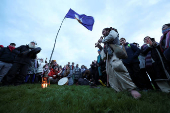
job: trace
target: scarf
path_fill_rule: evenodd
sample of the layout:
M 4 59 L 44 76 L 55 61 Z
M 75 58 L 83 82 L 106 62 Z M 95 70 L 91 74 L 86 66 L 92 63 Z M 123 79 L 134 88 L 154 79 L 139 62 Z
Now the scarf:
M 164 50 L 168 48 L 169 47 L 170 35 L 170 28 L 166 28 L 168 29 L 162 30 L 163 35 L 161 36 L 160 45 L 161 51 L 164 52 Z M 165 48 L 163 49 L 162 47 L 163 41 L 165 39 Z M 165 37 L 166 38 L 164 38 L 164 37 Z
M 165 34 L 170 31 L 170 26 L 169 28 L 162 30 L 162 33 Z
M 16 48 L 14 47 L 9 45 L 8 47 L 11 52 Z
M 149 67 L 152 66 L 151 51 L 149 51 L 146 56 L 145 59 L 145 67 Z M 145 50 L 149 47 L 147 46 L 149 45 L 145 44 L 140 48 L 143 48 Z

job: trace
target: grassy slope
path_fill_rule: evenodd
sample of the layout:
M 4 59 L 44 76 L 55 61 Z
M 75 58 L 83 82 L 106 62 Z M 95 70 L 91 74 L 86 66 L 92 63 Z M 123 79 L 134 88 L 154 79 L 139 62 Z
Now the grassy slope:
M 41 88 L 40 84 L 24 84 L 24 85 L 13 87 L 15 86 L 4 87 L 0 87 L 0 113 L 4 113 L 17 112 L 25 113 L 30 112 L 30 113 L 39 112 L 48 112 L 53 113 L 51 112 L 64 113 L 71 113 L 75 112 L 84 113 L 97 113 L 95 112 L 104 113 L 106 112 L 123 113 L 170 113 L 170 95 L 165 93 L 153 91 L 147 92 L 141 92 L 142 94 L 142 98 L 138 100 L 133 99 L 128 92 L 115 93 L 113 89 L 100 86 L 102 88 L 96 89 L 98 88 L 91 88 L 88 86 L 62 86 L 52 85 L 45 89 Z

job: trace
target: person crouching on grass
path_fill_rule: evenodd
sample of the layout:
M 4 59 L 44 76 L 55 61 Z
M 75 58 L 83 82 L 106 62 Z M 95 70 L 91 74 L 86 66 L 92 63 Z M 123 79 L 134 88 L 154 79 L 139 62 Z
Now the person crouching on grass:
M 135 89 L 136 87 L 129 75 L 128 71 L 124 65 L 123 64 L 121 60 L 121 59 L 118 58 L 114 51 L 113 50 L 112 56 L 111 54 L 110 58 L 107 58 L 106 65 L 106 72 L 109 76 L 109 82 L 110 86 L 118 92 L 125 90 L 128 90 L 135 99 L 137 99 L 141 97 L 141 94 L 137 91 Z M 116 45 L 120 45 L 119 38 L 119 34 L 117 30 L 117 29 L 110 27 L 112 28 L 104 28 L 102 32 L 104 39 L 101 38 L 97 41 L 100 43 L 104 43 L 105 47 L 107 43 L 111 48 L 110 44 Z M 94 46 L 97 47 L 101 50 L 104 48 L 99 44 Z M 106 54 L 108 54 L 107 52 Z
M 63 72 L 62 75 L 63 77 L 67 77 L 68 79 L 68 85 L 73 85 L 73 81 L 72 77 L 73 73 L 71 69 L 70 71 L 70 68 L 68 64 L 67 63 L 66 68 Z

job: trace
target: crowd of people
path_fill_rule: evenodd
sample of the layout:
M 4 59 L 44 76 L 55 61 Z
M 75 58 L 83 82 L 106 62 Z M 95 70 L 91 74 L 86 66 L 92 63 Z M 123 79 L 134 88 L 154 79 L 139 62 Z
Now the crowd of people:
M 70 62 L 62 67 L 62 66 L 58 64 L 56 60 L 52 60 L 51 62 L 47 62 L 47 57 L 45 61 L 41 58 L 37 58 L 37 54 L 41 51 L 41 48 L 37 49 L 35 40 L 31 42 L 27 45 L 23 45 L 19 47 L 15 48 L 16 44 L 12 42 L 9 46 L 5 47 L 2 45 L 0 45 L 0 80 L 2 83 L 2 85 L 14 85 L 16 86 L 25 83 L 41 83 L 42 77 L 46 76 L 52 84 L 58 84 L 58 81 L 64 77 L 68 77 L 68 85 L 74 85 L 72 84 L 81 85 L 87 85 L 96 86 L 101 84 L 113 88 L 117 92 L 128 90 L 134 98 L 140 98 L 141 94 L 136 90 L 145 90 L 143 91 L 152 90 L 158 90 L 169 93 L 170 91 L 170 83 L 169 85 L 170 77 L 170 24 L 165 24 L 162 28 L 162 36 L 158 43 L 155 39 L 148 36 L 144 37 L 144 44 L 140 47 L 138 43 L 130 43 L 126 42 L 126 38 L 119 38 L 119 34 L 117 29 L 111 27 L 109 28 L 104 28 L 102 32 L 103 35 L 94 46 L 98 48 L 98 55 L 94 61 L 90 65 L 89 69 L 83 65 L 79 68 L 79 64 L 74 65 L 73 61 L 71 65 Z M 102 48 L 101 43 L 105 44 Z
M 71 66 L 70 62 L 64 66 L 63 67 L 56 62 L 56 60 L 52 60 L 49 64 L 46 57 L 45 62 L 43 58 L 37 58 L 37 54 L 40 52 L 35 52 L 36 46 L 37 44 L 34 40 L 27 45 L 22 45 L 16 48 L 15 49 L 16 44 L 14 43 L 10 43 L 10 45 L 6 47 L 2 45 L 0 45 L 0 77 L 1 85 L 5 86 L 11 85 L 15 85 L 15 86 L 26 83 L 41 83 L 42 81 L 42 77 L 46 77 L 46 73 L 52 85 L 53 84 L 57 84 L 60 79 L 64 77 L 68 77 L 68 85 L 78 84 L 81 85 L 87 85 L 93 80 L 94 76 L 97 82 L 97 77 L 96 79 L 97 74 L 96 73 L 97 66 L 96 65 L 96 61 L 94 61 L 91 65 L 92 68 L 89 71 L 86 66 L 82 65 L 80 69 L 78 64 L 74 65 L 73 61 Z M 100 84 L 96 82 L 93 84 L 93 85 Z M 92 75 L 90 71 L 94 71 L 93 72 L 94 75 Z
M 101 37 L 98 41 L 95 46 L 99 48 L 101 50 L 101 54 L 100 54 L 103 60 L 106 60 L 106 72 L 109 77 L 109 81 L 110 86 L 118 92 L 125 90 L 129 90 L 133 97 L 137 98 L 141 97 L 140 93 L 136 91 L 136 89 L 145 90 L 153 90 L 154 88 L 161 91 L 169 93 L 170 91 L 170 83 L 169 85 L 170 77 L 170 28 L 170 24 L 165 24 L 162 28 L 162 32 L 163 34 L 159 43 L 155 41 L 155 39 L 148 36 L 144 37 L 144 43 L 140 48 L 138 43 L 128 43 L 125 38 L 120 38 L 119 40 L 119 34 L 117 29 L 110 27 L 112 28 L 107 28 L 103 29 L 102 33 L 104 37 L 104 39 Z M 104 47 L 101 46 L 100 43 L 104 43 Z

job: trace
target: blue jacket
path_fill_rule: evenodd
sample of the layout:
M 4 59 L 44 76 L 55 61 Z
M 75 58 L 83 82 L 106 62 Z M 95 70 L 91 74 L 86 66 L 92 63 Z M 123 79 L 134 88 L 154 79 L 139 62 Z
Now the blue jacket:
M 136 46 L 132 44 L 127 43 L 124 45 L 128 56 L 128 58 L 124 59 L 122 59 L 123 63 L 126 64 L 137 63 L 138 62 L 139 64 L 139 60 L 138 57 L 140 53 L 140 49 Z

